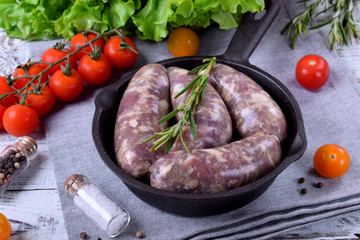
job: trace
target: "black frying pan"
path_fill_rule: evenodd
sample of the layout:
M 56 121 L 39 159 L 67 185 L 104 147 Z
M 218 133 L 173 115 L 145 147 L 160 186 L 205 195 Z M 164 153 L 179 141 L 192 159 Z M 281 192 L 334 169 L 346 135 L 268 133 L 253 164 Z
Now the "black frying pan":
M 303 155 L 307 144 L 302 116 L 298 104 L 290 92 L 280 81 L 258 68 L 250 64 L 248 60 L 253 51 L 278 13 L 280 6 L 280 0 L 270 0 L 266 2 L 265 15 L 260 19 L 256 19 L 254 14 L 246 14 L 242 21 L 225 53 L 217 57 L 217 62 L 226 64 L 244 73 L 253 79 L 267 91 L 278 104 L 286 117 L 288 126 L 288 135 L 282 147 L 283 151 L 282 162 L 271 172 L 265 176 L 249 184 L 226 192 L 209 194 L 197 194 L 173 193 L 151 187 L 148 183 L 143 182 L 128 175 L 117 166 L 113 143 L 115 121 L 118 107 L 122 96 L 131 78 L 138 69 L 135 70 L 111 85 L 103 89 L 96 97 L 95 102 L 96 108 L 93 121 L 92 134 L 96 147 L 106 166 L 112 170 L 136 196 L 153 206 L 171 213 L 187 216 L 199 216 L 219 214 L 241 207 L 252 201 L 262 194 L 285 168 Z M 214 56 L 196 56 L 170 59 L 158 62 L 166 67 L 175 66 L 190 69 L 202 64 L 202 59 Z

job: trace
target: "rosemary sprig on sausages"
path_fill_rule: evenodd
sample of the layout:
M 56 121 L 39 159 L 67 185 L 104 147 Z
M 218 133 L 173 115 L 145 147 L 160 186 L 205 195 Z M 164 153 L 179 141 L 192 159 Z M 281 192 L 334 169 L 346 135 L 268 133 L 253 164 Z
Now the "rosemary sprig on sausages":
M 190 152 L 185 143 L 182 137 L 182 132 L 185 126 L 189 124 L 194 140 L 197 137 L 195 121 L 194 120 L 193 114 L 196 108 L 196 106 L 200 104 L 202 100 L 208 80 L 211 69 L 216 66 L 216 58 L 215 57 L 209 58 L 203 60 L 204 64 L 193 69 L 189 71 L 188 75 L 197 74 L 199 75 L 191 82 L 181 91 L 176 95 L 176 98 L 180 96 L 187 91 L 192 90 L 184 105 L 179 106 L 178 108 L 174 110 L 158 121 L 158 124 L 161 124 L 169 120 L 177 114 L 182 113 L 181 119 L 177 123 L 166 129 L 160 132 L 157 132 L 152 136 L 146 140 L 141 144 L 143 144 L 152 140 L 159 137 L 161 137 L 154 142 L 153 148 L 152 146 L 148 151 L 153 151 L 158 149 L 166 143 L 165 154 L 169 152 L 177 139 L 179 137 L 184 148 L 189 154 Z

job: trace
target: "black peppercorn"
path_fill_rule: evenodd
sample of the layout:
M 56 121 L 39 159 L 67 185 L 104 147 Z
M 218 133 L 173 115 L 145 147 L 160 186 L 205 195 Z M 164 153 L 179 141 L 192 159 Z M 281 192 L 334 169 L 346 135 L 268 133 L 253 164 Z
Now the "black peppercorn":
M 318 182 L 316 185 L 317 188 L 322 188 L 323 187 L 323 183 L 322 182 Z
M 81 232 L 80 234 L 80 238 L 83 239 L 87 239 L 88 237 L 87 233 L 85 232 Z
M 9 155 L 15 155 L 16 153 L 17 152 L 13 149 L 9 149 L 7 153 Z
M 302 188 L 304 189 L 301 189 L 301 194 L 306 194 L 307 193 L 307 189 L 306 188 Z
M 8 164 L 4 167 L 7 169 L 8 169 L 12 168 L 13 164 L 13 162 L 8 162 Z
M 305 178 L 302 177 L 298 179 L 298 183 L 304 183 L 305 179 Z
M 137 233 L 136 231 L 136 237 L 139 238 L 143 238 L 144 237 L 144 233 L 143 235 L 142 231 L 138 231 Z

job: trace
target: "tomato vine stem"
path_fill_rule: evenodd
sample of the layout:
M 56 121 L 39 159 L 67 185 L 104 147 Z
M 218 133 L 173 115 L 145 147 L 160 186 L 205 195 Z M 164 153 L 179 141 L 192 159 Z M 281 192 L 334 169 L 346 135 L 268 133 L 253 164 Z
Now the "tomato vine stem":
M 68 59 L 86 47 L 91 46 L 96 41 L 102 38 L 111 37 L 109 36 L 115 35 L 119 36 L 122 40 L 123 44 L 125 44 L 127 48 L 131 49 L 133 48 L 126 43 L 124 38 L 124 34 L 121 29 L 113 29 L 103 33 L 101 33 L 91 30 L 87 30 L 83 32 L 83 34 L 92 33 L 96 34 L 96 37 L 90 40 L 84 44 L 80 46 L 71 44 L 69 42 L 63 43 L 56 43 L 54 48 L 67 45 L 77 48 L 75 50 L 70 52 L 64 57 L 52 63 L 40 61 L 29 61 L 23 66 L 17 66 L 17 68 L 21 68 L 24 70 L 25 76 L 21 76 L 13 78 L 12 79 L 10 75 L 7 77 L 7 81 L 14 91 L 6 93 L 0 94 L 0 103 L 3 98 L 9 95 L 16 94 L 16 96 L 20 96 L 22 92 L 27 90 L 29 86 L 33 84 L 36 79 L 40 79 L 47 71 L 56 65 Z M 34 64 L 45 64 L 48 66 L 36 75 L 29 75 L 27 70 Z M 22 78 L 26 78 L 30 80 L 20 89 L 16 89 L 12 85 L 15 81 Z M 38 88 L 41 84 L 41 81 L 38 82 Z M 49 81 L 47 80 L 44 84 L 45 84 Z

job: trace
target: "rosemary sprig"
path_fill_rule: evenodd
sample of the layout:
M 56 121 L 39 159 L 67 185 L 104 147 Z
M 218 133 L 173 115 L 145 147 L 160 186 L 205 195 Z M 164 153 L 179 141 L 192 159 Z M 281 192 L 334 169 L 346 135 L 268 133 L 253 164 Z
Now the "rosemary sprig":
M 330 24 L 330 29 L 326 38 L 326 47 L 330 47 L 334 51 L 337 42 L 341 46 L 351 44 L 352 37 L 359 38 L 359 31 L 356 26 L 353 16 L 354 6 L 354 0 L 317 0 L 313 1 L 309 0 L 301 0 L 296 3 L 307 3 L 311 1 L 311 3 L 305 7 L 304 11 L 290 20 L 281 33 L 283 34 L 287 31 L 287 37 L 291 39 L 291 48 L 295 48 L 296 43 L 298 36 L 304 33 L 309 34 L 309 30 L 317 29 L 326 25 Z M 324 21 L 314 26 L 312 19 L 318 15 L 326 13 L 328 11 L 332 11 L 333 13 L 330 19 Z M 319 9 L 321 5 L 322 9 Z M 314 14 L 318 11 L 318 14 Z
M 197 105 L 200 104 L 203 98 L 209 75 L 211 69 L 215 67 L 216 63 L 216 58 L 215 57 L 209 58 L 203 60 L 204 64 L 193 69 L 189 71 L 188 75 L 197 74 L 199 75 L 181 91 L 175 96 L 176 98 L 191 89 L 191 92 L 186 101 L 184 105 L 179 106 L 178 108 L 174 110 L 158 121 L 158 124 L 164 123 L 173 117 L 180 112 L 182 113 L 181 119 L 177 123 L 170 127 L 160 132 L 157 132 L 152 136 L 146 140 L 142 144 L 150 141 L 156 138 L 161 137 L 155 141 L 153 147 L 150 148 L 149 151 L 153 151 L 159 149 L 163 144 L 167 143 L 165 150 L 165 155 L 169 152 L 173 146 L 177 138 L 179 137 L 186 151 L 190 153 L 182 137 L 182 131 L 186 125 L 190 124 L 190 128 L 194 139 L 197 137 L 195 121 L 194 120 L 193 113 Z

